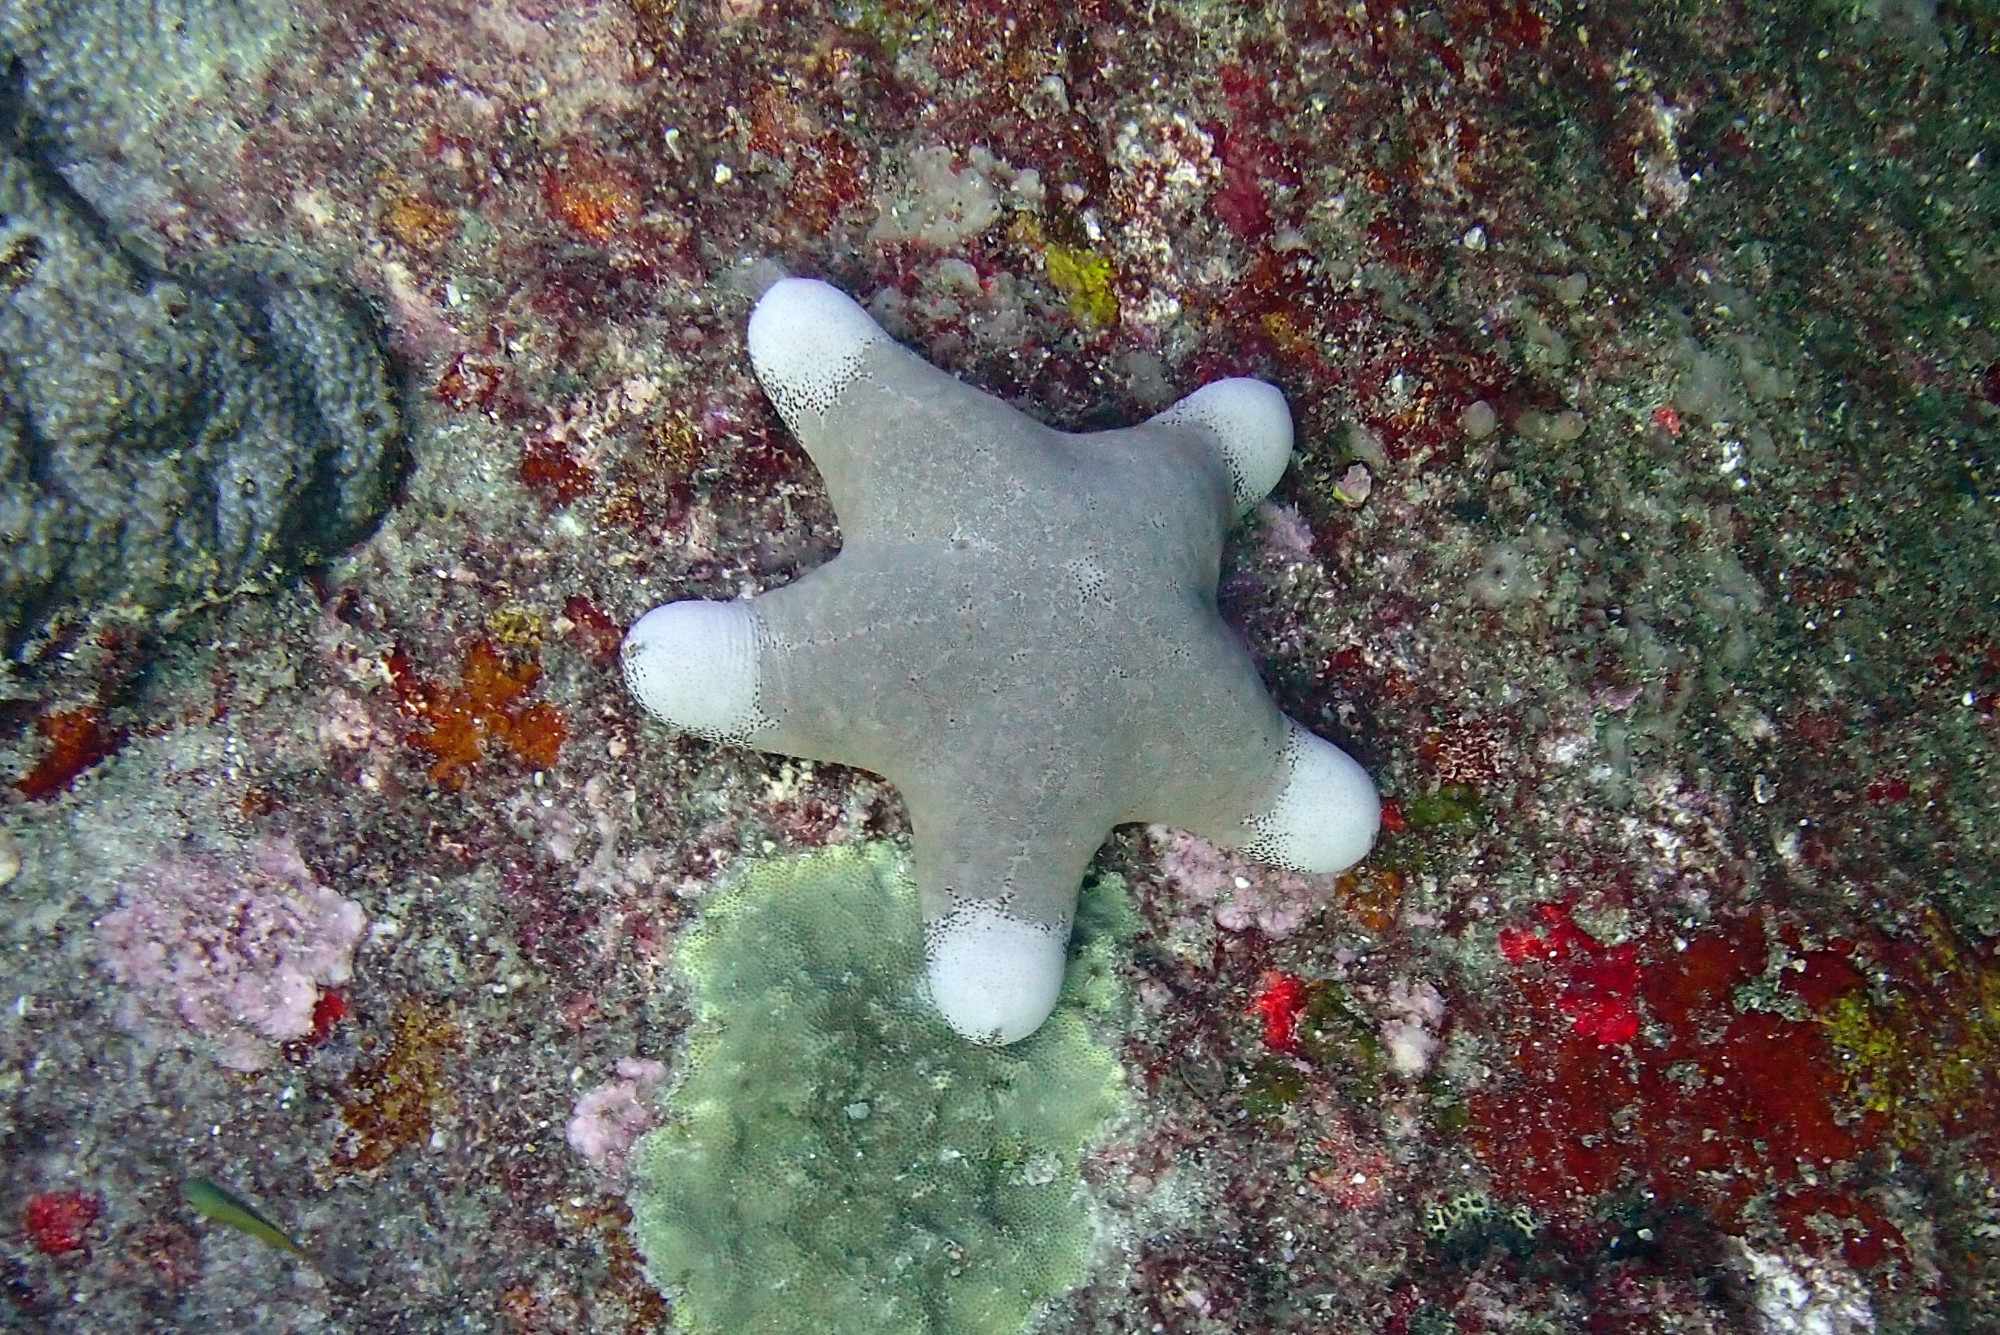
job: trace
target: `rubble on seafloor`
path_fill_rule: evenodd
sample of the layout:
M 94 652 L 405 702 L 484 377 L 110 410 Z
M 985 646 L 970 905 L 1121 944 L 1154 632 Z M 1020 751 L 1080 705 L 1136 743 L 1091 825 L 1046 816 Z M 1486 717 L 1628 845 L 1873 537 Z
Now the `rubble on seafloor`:
M 780 272 L 827 277 L 925 356 L 1066 431 L 1129 423 L 1224 374 L 1277 382 L 1299 423 L 1293 468 L 1228 546 L 1219 601 L 1284 708 L 1362 759 L 1388 797 L 1375 854 L 1338 878 L 1271 873 L 1159 827 L 1121 830 L 1095 866 L 1128 886 L 1139 923 L 1115 969 L 1131 1012 L 1091 1038 L 1117 1056 L 1129 1105 L 1074 1168 L 1096 1226 L 1083 1279 L 1032 1318 L 1048 1332 L 1950 1332 L 2000 1329 L 2000 721 L 1999 16 L 1988 3 L 1563 3 L 990 4 L 315 0 L 301 6 L 100 0 L 0 17 L 8 100 L 41 108 L 34 181 L 90 204 L 75 247 L 155 276 L 249 244 L 361 291 L 403 377 L 410 472 L 369 537 L 224 603 L 195 596 L 166 629 L 76 623 L 17 646 L 0 681 L 0 881 L 7 945 L 0 1003 L 0 1329 L 344 1331 L 632 1332 L 671 1325 L 632 1231 L 632 1164 L 670 1123 L 697 999 L 674 961 L 729 873 L 767 858 L 908 838 L 897 794 L 871 775 L 668 736 L 639 719 L 614 666 L 623 625 L 660 601 L 762 592 L 821 564 L 840 540 L 818 479 L 751 379 L 742 338 L 749 303 Z M 197 1216 L 179 1184 L 204 1176 L 256 1200 L 310 1262 Z M 106 417 L 104 439 L 180 463 L 142 414 Z M 35 258 L 0 235 L 0 302 Z

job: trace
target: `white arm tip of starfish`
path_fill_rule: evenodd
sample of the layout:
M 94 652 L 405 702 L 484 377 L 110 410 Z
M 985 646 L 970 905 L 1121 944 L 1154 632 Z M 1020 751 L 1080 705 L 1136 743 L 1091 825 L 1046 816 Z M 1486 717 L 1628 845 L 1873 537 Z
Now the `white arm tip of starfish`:
M 1035 1032 L 1056 1006 L 1064 977 L 1066 933 L 1013 917 L 990 903 L 972 902 L 927 925 L 926 944 L 928 986 L 933 1003 L 956 1032 L 975 1043 L 1009 1045 Z
M 1243 853 L 1269 864 L 1307 873 L 1339 872 L 1361 861 L 1373 845 L 1381 821 L 1380 795 L 1368 773 L 1342 750 L 1289 720 L 1289 735 L 1282 763 L 1289 777 L 1270 810 L 1244 821 L 1251 835 L 1242 846 Z
M 855 300 L 824 282 L 788 277 L 771 286 L 753 309 L 747 328 L 748 349 L 757 377 L 787 422 L 796 424 L 803 413 L 821 417 L 858 375 L 867 349 L 887 336 Z
M 1276 386 L 1255 379 L 1231 378 L 1207 384 L 1151 419 L 1155 425 L 1203 427 L 1219 445 L 1230 476 L 1232 493 L 1239 515 L 1249 510 L 1275 487 L 1289 463 L 1293 446 L 1293 422 L 1283 394 Z
M 763 721 L 758 709 L 762 632 L 758 615 L 747 602 L 681 601 L 654 608 L 633 624 L 622 645 L 621 656 L 628 689 L 647 711 L 676 728 L 714 740 L 739 742 L 748 738 Z

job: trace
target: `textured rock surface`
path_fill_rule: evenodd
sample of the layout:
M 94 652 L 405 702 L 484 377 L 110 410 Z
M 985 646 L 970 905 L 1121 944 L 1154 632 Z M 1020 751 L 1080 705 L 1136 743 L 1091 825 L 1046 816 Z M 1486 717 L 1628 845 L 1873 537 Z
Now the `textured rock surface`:
M 288 7 L 265 0 L 97 0 L 14 0 L 0 9 L 0 55 L 17 64 L 23 99 L 34 109 L 48 138 L 80 156 L 147 151 L 146 132 L 175 107 L 206 92 L 220 77 L 253 77 L 290 33 Z
M 382 514 L 401 465 L 401 418 L 374 320 L 358 296 L 309 264 L 274 249 L 241 247 L 210 255 L 178 272 L 157 270 L 122 247 L 68 184 L 22 151 L 0 152 L 0 544 L 0 635 L 11 653 L 65 607 L 117 607 L 147 613 L 183 606 L 285 574 L 356 540 Z
M 1038 1335 L 1538 1331 L 1743 1335 L 1772 1303 L 1901 1335 L 1991 1330 L 2000 1307 L 2000 1099 L 2000 737 L 2000 190 L 2000 10 L 1979 5 L 1438 0 L 1421 5 L 703 0 L 301 0 L 295 37 L 258 80 L 224 79 L 80 185 L 102 210 L 185 256 L 248 240 L 341 261 L 383 304 L 413 375 L 413 474 L 381 531 L 309 583 L 205 610 L 133 680 L 101 636 L 68 636 L 1 715 L 0 877 L 0 1215 L 0 1326 L 60 1335 L 258 1329 L 348 1335 L 632 1335 L 670 1329 L 617 1178 L 567 1141 L 578 1103 L 637 1060 L 682 1079 L 696 996 L 675 960 L 741 862 L 911 835 L 899 795 L 868 772 L 669 736 L 642 718 L 617 673 L 622 625 L 655 603 L 760 596 L 828 562 L 842 542 L 824 482 L 749 374 L 743 317 L 773 270 L 827 276 L 924 358 L 1065 432 L 1137 422 L 1214 377 L 1280 384 L 1298 422 L 1295 467 L 1224 551 L 1219 601 L 1282 710 L 1362 759 L 1389 799 L 1384 841 L 1355 873 L 1296 886 L 1128 827 L 1097 858 L 1130 884 L 1143 923 L 1114 966 L 1135 1004 L 1112 1033 L 1132 1112 L 1077 1168 L 1107 1223 L 1106 1258 L 1038 1324 Z M 166 846 L 228 867 L 274 837 L 370 916 L 338 1019 L 250 1077 L 125 1029 L 94 927 Z M 192 1215 L 171 1178 L 228 1182 L 316 1253 L 326 1274 Z M 597 1153 L 631 1130 L 639 1090 L 585 1105 Z M 99 189 L 136 154 L 174 165 L 163 191 Z M 59 1255 L 31 1243 L 38 1207 L 84 1221 Z M 804 1069 L 751 1087 L 758 1107 L 813 1091 Z M 938 230 L 872 239 L 887 207 Z

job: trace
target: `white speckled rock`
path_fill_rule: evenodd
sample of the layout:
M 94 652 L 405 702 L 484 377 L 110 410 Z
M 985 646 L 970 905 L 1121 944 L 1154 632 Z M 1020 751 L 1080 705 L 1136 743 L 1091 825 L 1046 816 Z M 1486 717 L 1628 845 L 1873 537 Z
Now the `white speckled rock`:
M 1380 822 L 1376 788 L 1353 759 L 1281 715 L 1213 603 L 1224 531 L 1277 481 L 1289 457 L 1293 428 L 1281 393 L 1258 381 L 1212 383 L 1138 428 L 1082 435 L 1058 433 L 939 370 L 890 340 L 855 302 L 823 283 L 787 278 L 769 290 L 751 317 L 748 342 L 759 379 L 824 476 L 844 535 L 839 557 L 791 585 L 741 604 L 669 604 L 636 623 L 623 650 L 628 681 L 646 707 L 682 729 L 786 754 L 851 764 L 883 775 L 900 789 L 911 812 L 933 1000 L 958 1031 L 977 1041 L 1012 1042 L 1034 1032 L 1056 1002 L 1075 897 L 1088 862 L 1115 824 L 1157 820 L 1300 871 L 1337 871 L 1366 855 Z

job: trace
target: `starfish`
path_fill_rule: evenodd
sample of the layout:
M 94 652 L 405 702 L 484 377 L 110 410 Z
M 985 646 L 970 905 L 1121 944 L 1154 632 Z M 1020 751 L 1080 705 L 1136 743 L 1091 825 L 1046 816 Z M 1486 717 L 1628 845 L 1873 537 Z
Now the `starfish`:
M 750 361 L 767 394 L 823 475 L 843 536 L 838 557 L 790 584 L 743 601 L 678 601 L 650 610 L 630 628 L 621 653 L 629 688 L 647 710 L 677 728 L 709 739 L 874 771 L 898 788 L 909 811 L 931 999 L 954 1029 L 974 1042 L 1011 1043 L 1033 1033 L 1056 1006 L 1079 884 L 1093 855 L 1117 824 L 1159 821 L 1294 871 L 1337 872 L 1365 857 L 1379 826 L 1379 794 L 1358 762 L 1281 714 L 1214 604 L 1224 533 L 1276 484 L 1291 457 L 1292 422 L 1281 391 L 1255 379 L 1214 381 L 1136 428 L 1070 435 L 1052 429 L 940 370 L 891 340 L 857 303 L 824 282 L 785 278 L 765 292 L 748 323 Z

